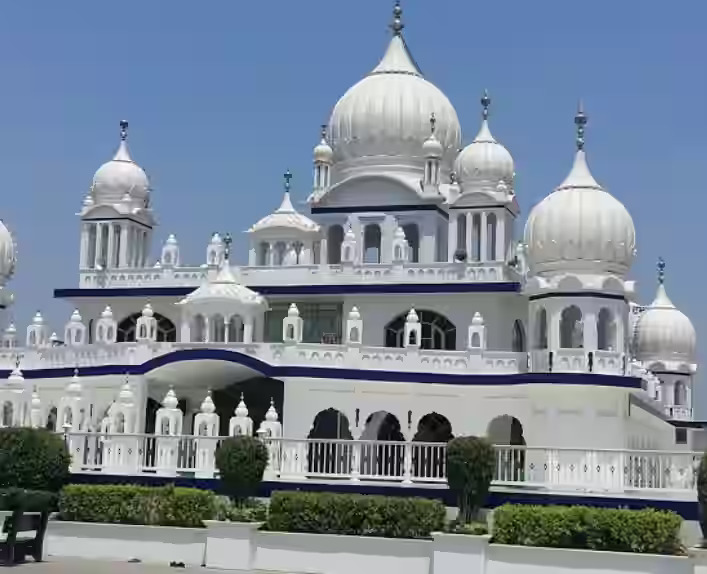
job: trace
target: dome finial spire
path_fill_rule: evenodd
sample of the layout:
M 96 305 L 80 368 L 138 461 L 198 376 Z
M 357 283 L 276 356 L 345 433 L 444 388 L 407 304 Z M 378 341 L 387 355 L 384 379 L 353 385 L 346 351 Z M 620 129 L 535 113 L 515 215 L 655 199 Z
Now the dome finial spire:
M 327 124 L 322 124 L 320 133 L 322 141 L 326 142 L 327 134 Z
M 483 109 L 482 112 L 483 119 L 486 120 L 488 119 L 489 107 L 491 103 L 491 99 L 488 93 L 488 90 L 485 89 L 482 97 L 480 101 Z
M 293 177 L 292 174 L 289 169 L 283 174 L 284 180 L 284 188 L 286 193 L 290 193 L 290 181 Z
M 578 104 L 578 108 L 574 120 L 577 129 L 576 144 L 579 151 L 583 150 L 585 142 L 584 138 L 585 126 L 587 123 L 587 117 L 584 112 L 583 103 L 581 99 Z
M 435 114 L 433 111 L 430 115 L 430 119 L 429 120 L 430 124 L 431 136 L 435 134 L 436 123 L 436 119 Z
M 658 281 L 660 285 L 664 285 L 665 273 L 665 260 L 661 257 L 659 257 L 658 260 L 657 264 L 658 276 Z
M 225 247 L 224 252 L 224 262 L 228 262 L 230 257 L 230 247 L 232 243 L 232 238 L 230 234 L 231 233 L 226 233 L 224 237 L 223 242 Z
M 399 0 L 396 0 L 393 10 L 393 20 L 390 27 L 393 32 L 394 36 L 401 36 L 402 31 L 404 27 L 402 20 L 402 9 Z
M 121 141 L 126 141 L 127 137 L 127 132 L 129 124 L 127 120 L 121 120 L 119 124 L 120 126 L 120 137 Z

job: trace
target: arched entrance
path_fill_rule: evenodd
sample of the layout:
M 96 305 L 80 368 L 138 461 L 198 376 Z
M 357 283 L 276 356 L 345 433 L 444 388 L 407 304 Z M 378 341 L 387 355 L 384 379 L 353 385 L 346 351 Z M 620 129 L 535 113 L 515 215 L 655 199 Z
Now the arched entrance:
M 315 417 L 308 437 L 311 441 L 308 446 L 308 473 L 315 474 L 335 475 L 349 474 L 351 469 L 351 446 L 343 442 L 332 442 L 336 441 L 348 441 L 352 439 L 349 420 L 340 410 L 329 408 L 318 413 Z
M 442 478 L 446 476 L 446 455 L 441 445 L 424 444 L 426 445 L 413 445 L 412 459 L 413 469 L 413 475 L 417 478 Z M 413 438 L 413 442 L 432 443 L 447 443 L 454 438 L 450 421 L 443 415 L 433 412 L 420 417 L 417 427 L 417 431 Z
M 444 316 L 436 312 L 427 310 L 416 310 L 422 330 L 420 345 L 421 349 L 442 350 L 456 350 L 456 326 Z M 405 325 L 408 311 L 396 317 L 385 326 L 385 347 L 403 347 L 403 341 Z
M 402 476 L 404 468 L 404 444 L 383 444 L 363 443 L 361 449 L 361 474 L 377 477 Z M 363 441 L 378 441 L 398 443 L 404 442 L 405 438 L 401 430 L 401 425 L 397 417 L 388 411 L 377 411 L 367 417 L 361 439 Z
M 487 428 L 487 438 L 497 447 L 497 461 L 494 479 L 504 481 L 524 481 L 525 465 L 525 451 L 522 447 L 527 446 L 523 433 L 523 426 L 517 418 L 505 414 L 492 419 Z

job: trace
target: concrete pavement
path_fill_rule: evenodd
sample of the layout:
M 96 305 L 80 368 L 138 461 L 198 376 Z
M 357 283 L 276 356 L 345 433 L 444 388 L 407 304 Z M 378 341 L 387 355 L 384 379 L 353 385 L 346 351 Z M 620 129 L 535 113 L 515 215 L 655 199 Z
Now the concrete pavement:
M 173 568 L 168 566 L 141 564 L 143 563 L 112 562 L 48 557 L 45 562 L 35 563 L 28 559 L 27 563 L 16 567 L 15 571 L 19 574 L 29 573 L 48 574 L 178 574 L 182 573 L 187 574 L 199 573 L 203 574 L 220 572 L 225 574 L 229 571 L 200 568 Z

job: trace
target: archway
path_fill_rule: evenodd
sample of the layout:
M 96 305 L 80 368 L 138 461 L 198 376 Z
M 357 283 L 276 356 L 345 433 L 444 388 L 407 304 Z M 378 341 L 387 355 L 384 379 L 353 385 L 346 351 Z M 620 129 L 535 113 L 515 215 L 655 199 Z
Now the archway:
M 46 423 L 45 428 L 50 431 L 57 431 L 57 418 L 58 416 L 56 407 L 51 407 L 48 413 L 47 419 Z
M 361 474 L 384 478 L 388 476 L 402 476 L 404 467 L 404 445 L 400 444 L 404 442 L 405 438 L 401 430 L 401 425 L 397 417 L 388 411 L 376 411 L 367 417 L 361 437 L 361 441 L 377 441 L 361 445 L 361 463 L 362 467 Z M 386 442 L 391 442 L 399 444 L 380 444 Z
M 502 448 L 497 449 L 497 461 L 494 479 L 504 481 L 520 481 L 524 480 L 525 460 L 525 451 L 522 447 L 526 447 L 522 423 L 515 417 L 505 414 L 492 419 L 487 428 L 487 438 L 495 445 Z
M 14 409 L 12 401 L 6 401 L 3 403 L 2 414 L 2 427 L 9 427 L 13 426 Z
M 548 349 L 547 317 L 547 312 L 545 308 L 540 308 L 536 313 L 535 333 L 534 348 L 539 350 Z
M 687 393 L 685 383 L 679 380 L 674 383 L 673 396 L 673 406 L 687 406 Z
M 617 349 L 616 340 L 616 325 L 611 311 L 607 308 L 602 308 L 599 313 L 597 321 L 597 348 L 600 350 L 605 350 L 614 351 Z
M 249 416 L 253 422 L 253 432 L 256 433 L 260 425 L 265 419 L 265 415 L 271 404 L 271 400 L 278 413 L 280 422 L 283 422 L 284 385 L 281 380 L 267 377 L 256 377 L 237 382 L 212 391 L 212 399 L 216 407 L 216 411 L 220 418 L 219 425 L 219 433 L 222 437 L 228 435 L 230 419 L 234 414 L 236 408 L 240 401 L 242 394 L 249 412 Z
M 413 475 L 417 478 L 444 478 L 446 474 L 446 454 L 442 446 L 428 445 L 413 445 L 412 459 Z M 434 443 L 447 443 L 454 438 L 450 421 L 443 415 L 433 412 L 425 415 L 418 420 L 417 431 L 412 440 L 413 442 Z
M 409 245 L 410 253 L 409 261 L 415 263 L 419 262 L 419 226 L 415 223 L 411 223 L 403 226 L 403 231 L 404 229 L 406 239 Z
M 526 343 L 525 330 L 523 324 L 521 320 L 515 320 L 513 327 L 512 350 L 515 352 L 526 352 Z
M 118 324 L 117 333 L 117 342 L 132 342 L 136 341 L 136 331 L 137 321 L 142 315 L 141 311 L 125 318 Z M 158 342 L 176 342 L 176 328 L 173 322 L 166 317 L 158 313 L 154 313 L 154 317 L 157 322 L 157 328 L 156 333 Z
M 308 446 L 308 473 L 322 475 L 348 475 L 351 470 L 351 446 L 341 442 L 327 442 L 332 441 L 351 440 L 353 437 L 350 431 L 350 424 L 346 415 L 334 408 L 329 408 L 320 412 L 315 416 L 312 427 L 307 438 L 312 441 Z
M 421 349 L 444 350 L 456 350 L 456 326 L 444 316 L 436 312 L 427 310 L 417 310 L 417 314 L 420 322 L 422 332 L 420 345 Z M 385 332 L 386 347 L 403 347 L 403 339 L 407 312 L 399 315 L 386 325 Z
M 381 242 L 382 236 L 380 226 L 374 223 L 372 223 L 365 226 L 364 233 L 364 263 L 381 263 Z
M 341 264 L 341 252 L 344 235 L 344 231 L 342 225 L 331 225 L 327 231 L 327 262 L 330 264 Z
M 560 323 L 560 347 L 567 349 L 581 349 L 584 347 L 583 332 L 583 319 L 581 310 L 577 306 L 573 305 L 564 309 L 561 314 Z

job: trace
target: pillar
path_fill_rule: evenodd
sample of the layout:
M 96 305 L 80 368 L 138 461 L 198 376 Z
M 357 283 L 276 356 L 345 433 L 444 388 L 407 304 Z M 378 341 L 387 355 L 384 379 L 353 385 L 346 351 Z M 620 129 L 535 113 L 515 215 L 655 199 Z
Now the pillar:
M 506 246 L 505 224 L 506 220 L 505 214 L 499 214 L 496 219 L 496 250 L 495 259 L 501 262 L 505 260 Z
M 483 211 L 480 215 L 480 261 L 488 261 L 488 233 L 487 212 Z

